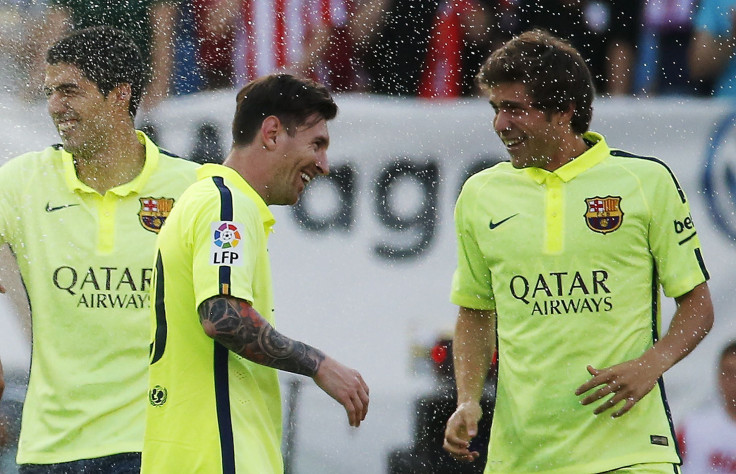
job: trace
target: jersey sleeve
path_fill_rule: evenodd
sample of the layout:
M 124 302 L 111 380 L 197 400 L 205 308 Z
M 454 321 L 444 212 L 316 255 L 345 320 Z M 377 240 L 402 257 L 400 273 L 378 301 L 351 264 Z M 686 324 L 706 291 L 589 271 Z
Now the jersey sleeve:
M 492 287 L 492 275 L 479 246 L 472 228 L 467 220 L 468 206 L 472 206 L 472 197 L 468 197 L 469 192 L 464 188 L 455 206 L 455 223 L 457 243 L 457 266 L 453 276 L 450 299 L 452 303 L 472 309 L 487 310 L 495 310 L 495 302 Z
M 685 194 L 675 177 L 667 167 L 662 164 L 652 186 L 649 186 L 650 194 L 648 199 L 651 207 L 651 219 L 649 229 L 649 245 L 656 264 L 658 278 L 666 296 L 678 298 L 709 278 L 702 255 L 699 239 Z
M 23 176 L 17 168 L 19 157 L 0 167 L 0 245 L 13 242 L 20 222 L 18 218 L 19 212 L 19 208 L 16 197 L 18 192 L 18 186 L 26 180 L 18 178 Z
M 259 239 L 263 238 L 263 227 L 254 205 L 238 205 L 235 213 L 229 219 L 226 211 L 223 215 L 223 208 L 234 207 L 219 191 L 208 195 L 208 203 L 203 203 L 192 230 L 193 260 L 193 283 L 196 307 L 209 298 L 218 295 L 232 296 L 247 301 L 252 304 L 254 300 L 253 285 Z

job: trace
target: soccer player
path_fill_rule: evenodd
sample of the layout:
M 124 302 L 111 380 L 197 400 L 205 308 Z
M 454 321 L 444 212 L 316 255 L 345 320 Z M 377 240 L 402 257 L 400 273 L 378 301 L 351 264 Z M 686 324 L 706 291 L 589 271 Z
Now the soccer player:
M 9 244 L 17 259 L 32 311 L 32 363 L 17 456 L 21 473 L 131 473 L 139 471 L 145 419 L 148 339 L 149 289 L 152 272 L 151 261 L 156 236 L 179 194 L 195 180 L 196 164 L 168 155 L 134 127 L 134 118 L 141 96 L 141 61 L 138 49 L 127 34 L 107 26 L 76 31 L 58 41 L 48 50 L 44 89 L 50 114 L 63 144 L 19 156 L 0 168 L 0 244 Z
M 367 414 L 370 392 L 358 371 L 347 368 L 319 350 L 285 336 L 274 329 L 274 315 L 267 241 L 275 222 L 268 205 L 294 205 L 311 179 L 329 172 L 326 150 L 329 144 L 327 121 L 336 116 L 337 107 L 324 86 L 286 74 L 265 76 L 247 84 L 237 95 L 237 106 L 232 126 L 233 146 L 223 165 L 205 164 L 198 172 L 199 180 L 184 193 L 159 236 L 153 284 L 152 338 L 149 378 L 149 398 L 143 456 L 143 473 L 180 472 L 210 472 L 268 474 L 284 472 L 281 452 L 281 403 L 276 369 L 312 377 L 318 386 L 345 407 L 350 426 L 358 427 Z
M 567 43 L 537 29 L 516 36 L 491 54 L 479 73 L 478 82 L 486 88 L 495 114 L 493 125 L 511 159 L 479 173 L 467 180 L 456 203 L 455 217 L 458 242 L 458 259 L 450 299 L 460 307 L 453 343 L 459 405 L 446 426 L 444 448 L 457 458 L 470 461 L 479 455 L 468 447 L 482 415 L 478 401 L 493 351 L 498 350 L 497 395 L 485 472 L 619 472 L 674 473 L 680 462 L 661 375 L 696 347 L 713 325 L 713 309 L 706 282 L 708 278 L 686 197 L 671 171 L 661 161 L 610 148 L 602 135 L 588 131 L 594 94 L 590 73 L 579 53 Z M 660 338 L 659 287 L 678 304 L 668 332 Z

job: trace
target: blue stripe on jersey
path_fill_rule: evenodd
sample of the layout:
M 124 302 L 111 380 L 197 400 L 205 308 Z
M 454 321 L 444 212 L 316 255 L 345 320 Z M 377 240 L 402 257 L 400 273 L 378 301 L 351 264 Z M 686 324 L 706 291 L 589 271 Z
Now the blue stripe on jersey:
M 156 323 L 155 335 L 154 340 L 151 345 L 150 364 L 157 362 L 163 355 L 165 349 L 167 337 L 167 328 L 166 311 L 164 301 L 164 274 L 162 258 L 159 250 L 156 260 L 156 280 L 154 297 L 155 299 L 154 303 Z
M 159 147 L 159 152 L 170 157 L 183 159 L 185 159 L 180 156 L 168 150 Z
M 665 390 L 664 380 L 662 376 L 656 381 L 660 391 L 662 404 L 667 418 L 670 431 L 670 437 L 673 441 L 674 447 L 680 463 L 682 462 L 682 457 L 676 435 L 673 421 Z M 659 294 L 658 273 L 654 267 L 652 277 L 652 328 L 653 344 L 659 340 L 657 322 Z
M 648 157 L 637 155 L 632 154 L 621 150 L 611 150 L 610 154 L 613 156 L 629 158 L 634 158 L 641 159 L 654 162 L 659 164 L 667 170 L 671 177 L 676 187 L 682 203 L 685 203 L 686 201 L 685 195 L 674 174 L 671 170 L 665 163 L 658 159 L 653 157 Z
M 700 248 L 695 248 L 694 251 L 701 270 L 706 280 L 709 280 L 710 277 L 705 265 Z
M 225 185 L 223 177 L 216 176 L 212 178 L 220 194 L 220 220 L 225 221 L 232 221 L 233 217 L 233 207 L 232 194 L 228 187 Z M 231 273 L 231 267 L 229 266 L 223 265 L 219 267 L 219 285 L 220 293 L 224 295 L 230 295 Z
M 235 474 L 234 442 L 233 437 L 229 391 L 229 375 L 228 371 L 229 349 L 214 341 L 214 371 L 215 397 L 217 413 L 223 474 Z M 233 221 L 233 207 L 232 194 L 225 184 L 222 177 L 216 176 L 212 178 L 220 194 L 220 221 Z M 229 295 L 231 279 L 230 266 L 219 266 L 219 285 L 221 294 Z
M 213 180 L 219 191 L 221 200 L 220 209 L 220 219 L 223 221 L 232 221 L 233 217 L 233 207 L 232 194 L 228 187 L 226 186 L 222 177 L 214 175 Z
M 215 397 L 222 464 L 222 474 L 235 474 L 235 464 L 234 445 L 229 392 L 229 379 L 228 368 L 229 350 L 214 340 L 214 373 Z

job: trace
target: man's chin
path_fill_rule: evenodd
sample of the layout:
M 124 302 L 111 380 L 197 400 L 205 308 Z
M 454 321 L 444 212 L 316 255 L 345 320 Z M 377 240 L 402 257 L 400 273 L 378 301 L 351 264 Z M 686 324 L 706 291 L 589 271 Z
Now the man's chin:
M 510 161 L 513 167 L 517 169 L 522 169 L 531 166 L 530 162 L 529 161 L 524 159 L 511 157 Z
M 62 137 L 62 145 L 65 151 L 71 154 L 75 154 L 79 152 L 80 148 L 79 146 L 72 142 L 68 140 L 64 140 Z

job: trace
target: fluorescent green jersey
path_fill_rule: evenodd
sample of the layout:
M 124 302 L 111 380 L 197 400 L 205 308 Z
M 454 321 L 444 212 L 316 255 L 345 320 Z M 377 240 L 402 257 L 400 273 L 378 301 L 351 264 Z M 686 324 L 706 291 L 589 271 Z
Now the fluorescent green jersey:
M 9 243 L 16 256 L 30 301 L 33 325 L 33 348 L 30 378 L 23 414 L 17 462 L 47 464 L 142 450 L 147 366 L 149 291 L 152 272 L 151 263 L 156 235 L 178 195 L 194 181 L 196 164 L 164 154 L 139 131 L 139 138 L 146 148 L 146 162 L 139 177 L 102 195 L 77 179 L 72 157 L 59 146 L 17 157 L 0 168 L 0 243 Z
M 686 198 L 669 169 L 662 162 L 609 149 L 602 136 L 588 132 L 584 138 L 593 145 L 587 152 L 552 173 L 538 168 L 515 169 L 507 161 L 471 177 L 463 187 L 455 212 L 459 256 L 451 296 L 452 302 L 467 308 L 496 310 L 499 365 L 497 396 L 486 472 L 530 472 L 581 473 L 600 472 L 640 463 L 680 463 L 661 380 L 628 414 L 613 420 L 608 412 L 595 417 L 592 406 L 582 406 L 574 390 L 590 378 L 585 366 L 604 368 L 638 357 L 658 339 L 660 330 L 659 285 L 670 298 L 682 295 L 708 279 Z
M 273 325 L 273 304 L 270 267 L 267 251 L 267 238 L 275 221 L 264 201 L 235 170 L 221 165 L 208 164 L 200 168 L 199 181 L 184 193 L 159 237 L 153 291 L 151 365 L 149 371 L 149 404 L 147 413 L 142 472 L 151 474 L 188 472 L 269 474 L 283 472 L 281 452 L 281 400 L 276 370 L 250 361 L 230 351 L 206 335 L 201 325 L 197 309 L 202 302 L 213 296 L 227 295 L 247 301 Z

